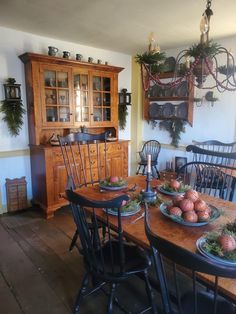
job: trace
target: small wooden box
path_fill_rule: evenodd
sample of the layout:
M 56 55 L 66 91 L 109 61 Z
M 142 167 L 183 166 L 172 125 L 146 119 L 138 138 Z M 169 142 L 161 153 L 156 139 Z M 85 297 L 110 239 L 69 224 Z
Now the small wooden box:
M 172 179 L 176 179 L 177 175 L 177 173 L 172 171 L 166 171 L 164 170 L 160 172 L 160 179 L 164 181 L 170 181 Z
M 23 178 L 8 179 L 7 177 L 6 182 L 6 186 L 7 202 L 7 206 L 8 212 L 12 212 L 27 208 L 27 183 L 24 176 Z

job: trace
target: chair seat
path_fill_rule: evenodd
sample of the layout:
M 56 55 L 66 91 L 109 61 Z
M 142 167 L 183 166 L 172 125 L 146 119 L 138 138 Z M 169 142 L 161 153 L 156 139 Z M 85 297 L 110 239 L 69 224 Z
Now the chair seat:
M 120 254 L 119 253 L 120 249 L 118 240 L 112 240 L 111 243 L 108 242 L 104 244 L 103 248 L 102 248 L 106 273 L 105 279 L 104 276 L 104 270 L 101 259 L 101 252 L 99 251 L 96 257 L 99 263 L 99 267 L 101 270 L 102 276 L 100 276 L 96 269 L 94 276 L 99 277 L 104 280 L 113 281 L 111 282 L 118 281 L 126 280 L 128 276 L 138 274 L 136 273 L 142 272 L 147 269 L 151 265 L 151 261 L 149 257 L 145 251 L 135 245 L 128 243 L 124 242 L 124 253 L 126 262 L 123 270 L 122 271 L 123 275 L 121 276 L 120 262 L 119 258 Z M 113 257 L 113 263 L 110 259 L 111 253 L 111 248 L 114 252 Z M 112 265 L 114 266 L 112 270 Z
M 142 165 L 147 165 L 147 160 L 142 160 L 137 164 Z M 158 162 L 156 161 L 151 161 L 151 166 L 157 166 Z
M 213 313 L 213 305 L 214 297 L 213 293 L 203 291 L 197 293 L 197 303 L 198 313 L 201 314 L 209 314 Z M 234 306 L 229 302 L 221 296 L 217 296 L 217 314 L 231 314 L 235 313 L 234 310 Z M 188 293 L 182 297 L 182 304 L 183 314 L 194 314 L 194 306 L 193 308 L 194 301 L 194 297 L 193 293 Z

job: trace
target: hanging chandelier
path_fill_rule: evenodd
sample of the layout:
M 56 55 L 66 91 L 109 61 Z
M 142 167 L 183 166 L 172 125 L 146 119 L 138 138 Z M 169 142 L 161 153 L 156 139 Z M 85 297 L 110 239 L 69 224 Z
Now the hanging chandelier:
M 189 49 L 182 50 L 177 56 L 175 61 L 173 73 L 170 80 L 168 82 L 162 78 L 164 73 L 169 71 L 165 69 L 166 65 L 166 58 L 165 53 L 160 51 L 160 47 L 156 43 L 152 32 L 149 41 L 149 49 L 146 53 L 136 55 L 136 60 L 141 66 L 141 72 L 144 92 L 149 90 L 150 82 L 159 86 L 163 89 L 176 87 L 182 83 L 182 81 L 187 80 L 191 81 L 194 86 L 201 89 L 212 89 L 217 88 L 218 92 L 231 91 L 236 91 L 236 78 L 235 74 L 236 68 L 232 53 L 225 48 L 209 40 L 210 19 L 213 14 L 211 7 L 211 0 L 207 0 L 206 8 L 202 16 L 200 23 L 200 42 L 191 46 Z

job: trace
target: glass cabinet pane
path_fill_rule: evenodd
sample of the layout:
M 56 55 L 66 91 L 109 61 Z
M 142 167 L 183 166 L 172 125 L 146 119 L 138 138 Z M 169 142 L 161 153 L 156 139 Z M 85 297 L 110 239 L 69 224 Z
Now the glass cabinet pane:
M 103 122 L 111 121 L 111 77 L 95 76 L 93 78 L 93 121 L 95 122 L 100 121 L 98 122 Z
M 104 93 L 104 95 L 103 102 L 104 106 L 110 106 L 111 104 L 111 97 L 110 93 Z
M 74 74 L 74 94 L 75 114 L 75 122 L 89 122 L 89 112 L 88 91 L 88 75 L 86 74 Z
M 93 102 L 94 106 L 101 106 L 102 104 L 102 94 L 99 92 L 94 92 L 93 95 Z
M 102 121 L 103 120 L 102 117 L 102 108 L 94 108 L 94 117 L 93 115 L 94 121 Z
M 58 90 L 58 93 L 59 105 L 69 105 L 69 91 L 67 90 Z
M 45 122 L 70 122 L 71 118 L 70 98 L 69 85 L 69 72 L 63 71 L 57 71 L 45 69 L 43 70 L 44 90 L 44 95 L 45 99 L 44 106 L 45 113 L 44 111 Z
M 110 78 L 104 77 L 103 80 L 103 90 L 106 91 L 110 91 L 111 89 Z
M 45 91 L 45 101 L 46 105 L 51 104 L 57 104 L 57 95 L 56 90 L 52 89 L 48 89 L 46 90 Z
M 70 118 L 70 114 L 69 107 L 65 107 L 61 106 L 60 108 L 59 106 L 59 121 L 62 122 L 69 122 Z
M 56 71 L 50 71 L 48 70 L 44 72 L 44 85 L 50 87 L 55 87 L 56 85 Z
M 59 87 L 68 88 L 68 73 L 64 72 L 57 72 L 57 86 Z
M 104 108 L 103 111 L 103 121 L 111 121 L 111 109 L 109 108 Z
M 101 85 L 102 80 L 101 82 L 101 77 L 95 76 L 93 78 L 93 90 L 99 90 L 99 92 L 102 88 L 102 83 Z
M 49 105 L 46 109 L 46 121 L 49 122 L 56 122 L 58 121 L 57 108 L 58 107 L 49 107 Z

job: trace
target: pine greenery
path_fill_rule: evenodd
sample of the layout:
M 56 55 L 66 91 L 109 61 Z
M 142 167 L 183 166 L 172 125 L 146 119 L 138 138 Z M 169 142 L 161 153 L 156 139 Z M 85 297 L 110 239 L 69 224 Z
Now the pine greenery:
M 191 57 L 197 58 L 198 57 L 202 58 L 207 57 L 213 57 L 216 53 L 217 55 L 218 50 L 220 47 L 220 45 L 211 41 L 207 43 L 200 43 L 192 45 L 188 50 L 186 54 Z
M 124 130 L 126 126 L 126 120 L 128 113 L 128 107 L 125 105 L 119 105 L 118 109 L 118 113 L 119 125 L 121 130 Z
M 171 145 L 175 146 L 173 147 L 178 147 L 179 142 L 181 138 L 181 133 L 186 131 L 185 130 L 186 121 L 180 120 L 164 120 L 160 122 L 159 127 L 160 129 L 164 129 L 169 132 L 170 136 L 172 139 Z
M 26 112 L 27 111 L 23 108 L 23 104 L 22 101 L 14 101 L 16 102 L 4 100 L 1 103 L 0 110 L 3 114 L 3 121 L 7 123 L 8 129 L 11 135 L 14 136 L 20 135 L 19 134 L 23 124 L 23 116 Z

